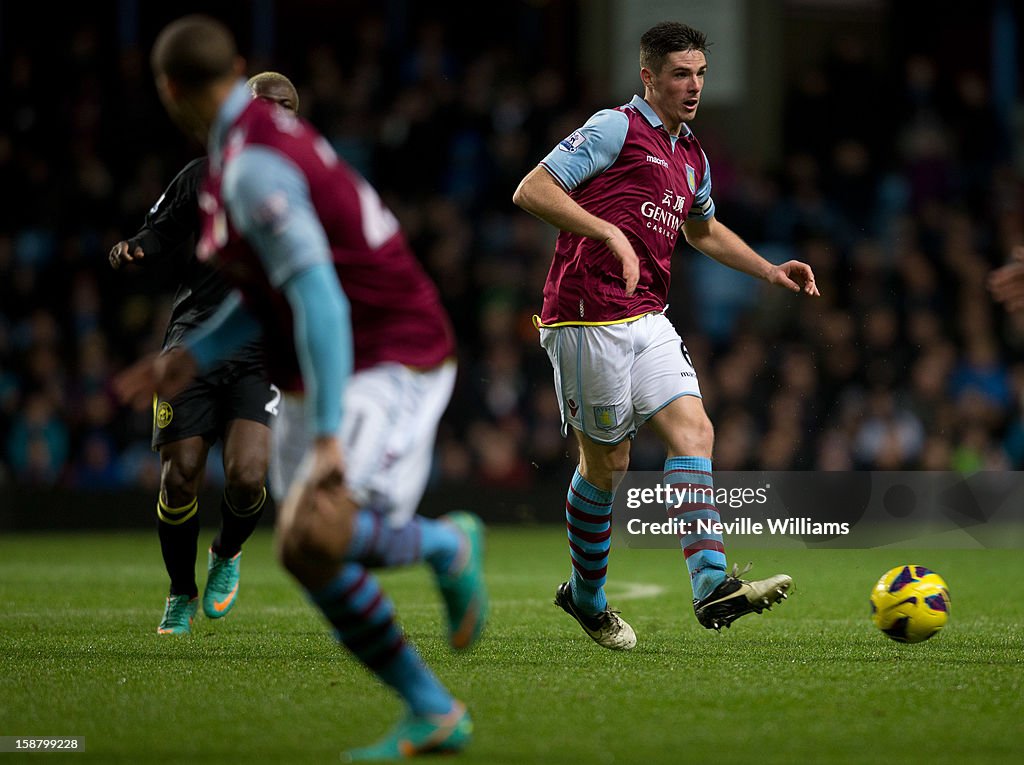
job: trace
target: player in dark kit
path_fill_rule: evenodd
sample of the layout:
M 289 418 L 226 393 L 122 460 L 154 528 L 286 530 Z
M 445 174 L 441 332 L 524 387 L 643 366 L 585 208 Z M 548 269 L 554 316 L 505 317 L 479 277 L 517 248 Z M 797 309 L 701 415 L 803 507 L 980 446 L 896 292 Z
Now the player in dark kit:
M 199 601 L 195 571 L 199 525 L 197 497 L 210 448 L 218 438 L 223 439 L 223 457 L 226 485 L 221 504 L 221 527 L 208 552 L 208 576 L 203 595 L 203 612 L 210 618 L 222 618 L 233 608 L 238 594 L 241 546 L 254 530 L 269 498 L 265 485 L 270 444 L 269 421 L 276 415 L 281 393 L 268 382 L 259 343 L 250 343 L 170 400 L 154 397 L 153 449 L 161 453 L 161 486 L 157 507 L 159 539 L 171 586 L 158 634 L 189 634 Z M 194 257 L 199 233 L 198 192 L 207 171 L 207 158 L 198 158 L 181 170 L 148 214 L 144 225 L 132 239 L 119 242 L 110 250 L 109 261 L 114 270 L 125 264 L 171 259 L 180 266 L 181 277 L 164 340 L 165 349 L 181 343 L 185 334 L 211 317 L 230 290 L 216 271 Z M 294 113 L 298 106 L 298 93 L 286 76 L 267 71 L 248 80 L 253 97 L 271 101 Z

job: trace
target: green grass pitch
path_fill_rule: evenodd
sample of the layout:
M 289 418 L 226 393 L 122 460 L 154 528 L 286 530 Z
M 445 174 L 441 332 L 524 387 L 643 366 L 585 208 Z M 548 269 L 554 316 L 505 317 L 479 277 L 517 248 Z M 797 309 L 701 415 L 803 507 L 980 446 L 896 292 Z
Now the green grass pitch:
M 1024 555 L 1015 550 L 742 550 L 731 558 L 756 561 L 753 574 L 790 573 L 795 578 L 795 595 L 766 615 L 744 617 L 721 635 L 700 628 L 693 617 L 684 563 L 679 551 L 612 549 L 609 599 L 635 627 L 640 643 L 631 654 L 598 649 L 552 602 L 553 591 L 569 570 L 563 532 L 556 527 L 491 529 L 487 567 L 493 600 L 492 620 L 481 644 L 467 655 L 452 655 L 442 637 L 439 603 L 427 571 L 416 568 L 382 575 L 410 637 L 440 676 L 472 709 L 477 729 L 473 745 L 453 763 L 482 763 L 958 763 L 1004 763 L 1020 755 L 1024 711 Z M 87 752 L 43 757 L 97 763 L 227 762 L 334 763 L 343 749 L 367 743 L 386 731 L 401 711 L 394 697 L 337 648 L 317 616 L 272 558 L 269 533 L 262 528 L 245 549 L 239 605 L 220 623 L 198 617 L 190 639 L 156 636 L 165 587 L 156 534 L 10 535 L 0 539 L 0 736 L 85 736 Z M 953 595 L 951 622 L 942 633 L 921 645 L 899 645 L 875 631 L 868 617 L 869 588 L 886 569 L 901 563 L 921 563 L 944 575 Z M 39 755 L 0 754 L 0 763 L 35 760 Z

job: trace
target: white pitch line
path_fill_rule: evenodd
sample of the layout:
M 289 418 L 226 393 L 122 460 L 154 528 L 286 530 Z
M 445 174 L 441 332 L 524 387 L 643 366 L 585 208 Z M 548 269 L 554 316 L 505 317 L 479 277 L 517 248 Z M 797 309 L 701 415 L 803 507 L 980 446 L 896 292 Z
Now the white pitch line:
M 4 618 L 43 618 L 60 621 L 77 616 L 129 617 L 152 614 L 153 609 L 132 606 L 121 608 L 63 608 L 51 610 L 44 609 L 19 611 L 6 614 Z M 615 601 L 646 599 L 658 597 L 666 592 L 666 588 L 660 585 L 638 582 L 613 582 L 608 587 L 608 597 Z M 314 613 L 303 603 L 299 602 L 293 605 L 264 605 L 253 608 L 253 615 L 271 615 L 302 616 L 308 613 Z M 537 599 L 511 598 L 492 598 L 493 603 L 503 605 L 536 605 Z M 437 610 L 434 604 L 420 604 L 406 603 L 400 605 L 400 611 L 407 614 L 412 612 Z
M 657 597 L 665 593 L 667 588 L 659 585 L 636 582 L 615 582 L 609 586 L 607 594 L 610 601 L 617 602 L 627 600 L 647 599 Z M 492 598 L 491 603 L 503 606 L 536 606 L 538 599 L 514 598 Z
M 657 597 L 663 594 L 667 590 L 663 586 L 651 584 L 635 582 L 626 582 L 624 583 L 617 583 L 618 586 L 609 588 L 611 591 L 611 596 L 618 600 L 626 600 L 645 599 Z M 625 592 L 619 592 L 620 588 L 625 588 Z

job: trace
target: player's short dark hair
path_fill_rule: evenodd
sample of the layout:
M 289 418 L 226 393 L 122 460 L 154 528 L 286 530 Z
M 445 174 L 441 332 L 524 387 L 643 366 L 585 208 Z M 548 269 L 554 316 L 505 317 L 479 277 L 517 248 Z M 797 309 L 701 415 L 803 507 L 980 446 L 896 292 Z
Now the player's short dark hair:
M 186 89 L 195 90 L 231 74 L 238 55 L 234 37 L 228 28 L 218 20 L 202 14 L 193 14 L 176 20 L 163 29 L 155 42 L 151 56 L 151 63 L 155 73 L 166 77 Z
M 704 33 L 683 23 L 667 21 L 656 25 L 643 34 L 640 43 L 640 66 L 658 73 L 669 54 L 677 52 L 696 51 L 707 53 L 708 42 Z

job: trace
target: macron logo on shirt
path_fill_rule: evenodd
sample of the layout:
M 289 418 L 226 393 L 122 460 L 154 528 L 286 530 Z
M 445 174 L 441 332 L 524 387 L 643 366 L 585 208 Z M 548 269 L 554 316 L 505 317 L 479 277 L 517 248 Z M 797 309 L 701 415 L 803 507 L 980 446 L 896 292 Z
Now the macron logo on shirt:
M 646 162 L 657 164 L 667 168 L 669 167 L 668 163 L 666 160 L 650 155 L 646 155 Z
M 570 153 L 576 152 L 580 145 L 581 145 L 586 141 L 586 137 L 581 131 L 577 130 L 565 139 L 560 142 L 558 146 L 559 149 Z

